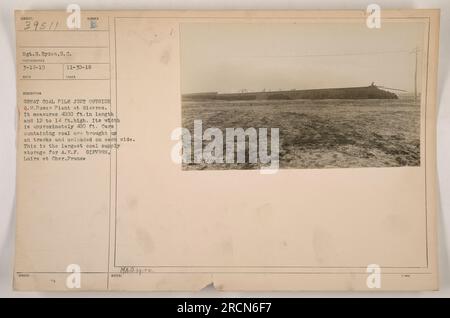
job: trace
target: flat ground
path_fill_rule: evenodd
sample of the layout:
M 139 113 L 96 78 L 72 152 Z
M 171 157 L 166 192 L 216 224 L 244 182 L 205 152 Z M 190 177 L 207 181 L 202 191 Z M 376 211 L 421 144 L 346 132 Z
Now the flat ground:
M 383 167 L 416 166 L 420 165 L 420 107 L 410 99 L 399 99 L 397 100 L 305 100 L 283 101 L 221 101 L 183 102 L 182 113 L 182 125 L 193 133 L 193 120 L 202 119 L 204 129 L 216 126 L 224 132 L 226 128 L 280 128 L 280 168 L 326 168 L 349 167 Z M 185 169 L 257 169 L 260 165 L 242 164 L 217 164 L 209 165 L 203 163 L 183 165 Z

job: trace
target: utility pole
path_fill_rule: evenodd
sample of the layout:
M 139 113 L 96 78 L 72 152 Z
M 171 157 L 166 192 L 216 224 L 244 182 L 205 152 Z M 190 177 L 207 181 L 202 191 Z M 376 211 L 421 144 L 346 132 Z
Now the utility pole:
M 417 46 L 414 51 L 415 55 L 415 67 L 414 84 L 414 92 L 415 102 L 417 102 L 418 95 L 417 93 L 417 89 L 418 71 L 418 55 L 419 49 Z

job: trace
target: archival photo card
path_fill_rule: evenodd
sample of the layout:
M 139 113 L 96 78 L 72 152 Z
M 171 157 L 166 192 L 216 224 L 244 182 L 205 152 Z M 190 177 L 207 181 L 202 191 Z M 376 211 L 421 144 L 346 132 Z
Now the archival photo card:
M 68 24 L 68 11 L 17 11 L 16 16 L 17 126 L 17 174 L 14 288 L 21 291 L 93 290 L 122 291 L 197 291 L 211 285 L 219 291 L 382 290 L 435 290 L 439 287 L 437 248 L 436 120 L 439 26 L 439 10 L 383 10 L 380 20 L 372 26 L 369 11 L 81 11 L 79 27 Z

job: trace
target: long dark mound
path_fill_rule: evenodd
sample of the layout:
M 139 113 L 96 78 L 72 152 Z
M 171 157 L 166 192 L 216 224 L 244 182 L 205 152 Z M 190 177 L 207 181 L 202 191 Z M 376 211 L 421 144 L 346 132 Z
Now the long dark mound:
M 398 96 L 394 93 L 381 89 L 373 84 L 365 87 L 333 88 L 302 90 L 278 91 L 270 91 L 233 93 L 225 94 L 215 92 L 211 92 L 187 94 L 182 95 L 182 99 L 186 101 L 217 100 L 286 100 L 307 99 L 311 99 L 315 100 L 320 99 L 398 99 Z

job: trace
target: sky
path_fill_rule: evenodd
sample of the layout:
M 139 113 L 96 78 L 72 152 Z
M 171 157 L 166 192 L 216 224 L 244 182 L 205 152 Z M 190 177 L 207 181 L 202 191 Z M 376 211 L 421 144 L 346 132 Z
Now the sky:
M 377 85 L 405 90 L 414 92 L 415 55 L 413 51 L 417 46 L 420 50 L 418 56 L 420 67 L 424 50 L 425 24 L 420 22 L 383 22 L 380 29 L 369 29 L 366 24 L 357 22 L 340 23 L 182 23 L 181 28 L 181 85 L 182 93 L 208 92 L 237 92 L 245 89 L 249 91 L 288 89 L 306 89 L 336 87 L 367 86 L 373 82 Z M 421 67 L 418 68 L 418 87 L 420 92 Z

